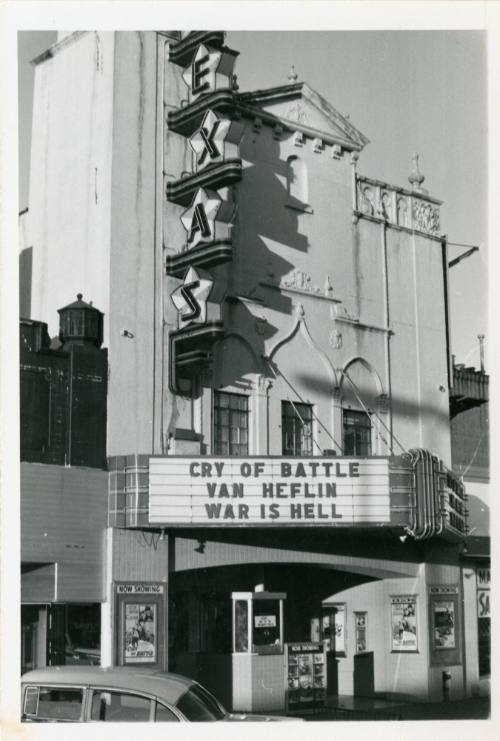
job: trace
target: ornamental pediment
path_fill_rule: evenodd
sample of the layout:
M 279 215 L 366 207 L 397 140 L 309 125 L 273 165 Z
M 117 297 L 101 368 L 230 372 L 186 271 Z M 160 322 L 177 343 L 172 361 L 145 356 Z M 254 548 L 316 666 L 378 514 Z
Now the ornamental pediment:
M 261 111 L 264 115 L 268 113 L 270 119 L 276 119 L 295 130 L 300 130 L 339 142 L 349 149 L 361 150 L 369 141 L 352 123 L 306 83 L 293 84 L 239 95 L 239 103 L 246 109 Z

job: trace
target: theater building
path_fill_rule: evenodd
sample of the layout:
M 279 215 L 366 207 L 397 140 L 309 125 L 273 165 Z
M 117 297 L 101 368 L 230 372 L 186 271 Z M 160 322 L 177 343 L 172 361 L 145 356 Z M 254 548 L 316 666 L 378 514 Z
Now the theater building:
M 61 34 L 57 43 L 36 61 L 29 220 L 30 316 L 45 322 L 54 337 L 56 312 L 79 292 L 104 315 L 103 340 L 108 362 L 106 430 L 107 488 L 104 501 L 101 589 L 99 622 L 101 663 L 165 667 L 198 679 L 235 710 L 279 710 L 323 702 L 326 694 L 407 696 L 425 699 L 459 698 L 473 690 L 465 658 L 467 611 L 476 605 L 476 594 L 464 594 L 461 555 L 467 530 L 467 493 L 451 467 L 450 418 L 451 359 L 448 330 L 447 247 L 439 216 L 440 201 L 426 192 L 416 157 L 407 186 L 391 185 L 361 174 L 362 152 L 369 140 L 292 70 L 286 85 L 252 92 L 239 91 L 234 74 L 237 52 L 225 46 L 224 33 L 214 32 L 106 32 Z

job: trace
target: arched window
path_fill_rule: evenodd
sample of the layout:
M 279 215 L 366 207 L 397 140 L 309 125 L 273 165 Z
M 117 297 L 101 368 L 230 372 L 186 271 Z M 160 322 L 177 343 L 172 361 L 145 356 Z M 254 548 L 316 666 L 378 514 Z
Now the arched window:
M 299 157 L 291 156 L 287 160 L 286 180 L 287 186 L 288 205 L 300 207 L 308 204 L 308 189 L 307 166 Z

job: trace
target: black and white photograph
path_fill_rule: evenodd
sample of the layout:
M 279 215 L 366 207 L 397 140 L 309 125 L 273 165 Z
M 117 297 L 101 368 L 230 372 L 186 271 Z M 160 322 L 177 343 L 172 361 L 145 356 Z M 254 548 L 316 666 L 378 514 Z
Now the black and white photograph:
M 499 3 L 481 15 L 473 3 L 315 3 L 312 21 L 305 3 L 265 2 L 201 3 L 163 1 L 141 19 L 136 3 L 54 3 L 51 19 L 9 8 L 4 55 L 12 59 L 14 96 L 4 115 L 5 150 L 19 177 L 2 172 L 9 245 L 2 240 L 2 417 L 2 460 L 2 577 L 2 641 L 8 625 L 11 659 L 2 665 L 2 722 L 15 738 L 38 738 L 67 721 L 100 736 L 106 722 L 121 722 L 120 736 L 133 738 L 127 722 L 237 722 L 250 739 L 246 722 L 280 722 L 266 734 L 304 738 L 312 736 L 347 738 L 377 722 L 396 738 L 419 737 L 420 721 L 443 722 L 472 739 L 493 739 L 490 514 L 490 378 L 491 220 L 492 48 L 498 36 Z M 399 21 L 370 12 L 391 5 Z M 403 5 L 413 6 L 418 21 L 407 19 Z M 364 23 L 354 11 L 373 6 Z

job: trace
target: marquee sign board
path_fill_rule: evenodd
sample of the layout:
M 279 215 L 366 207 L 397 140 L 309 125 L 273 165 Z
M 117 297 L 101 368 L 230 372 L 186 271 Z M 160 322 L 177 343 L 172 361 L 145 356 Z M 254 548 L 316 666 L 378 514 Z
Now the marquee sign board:
M 229 239 L 230 221 L 234 211 L 234 205 L 221 199 L 219 195 L 214 191 L 199 188 L 195 195 L 191 204 L 182 214 L 180 218 L 187 235 L 187 242 L 189 250 L 201 244 L 210 243 L 218 239 Z
M 182 73 L 183 80 L 189 88 L 189 99 L 192 103 L 201 96 L 223 88 L 231 88 L 235 58 L 234 54 L 223 51 L 212 50 L 200 43 L 191 64 Z
M 150 458 L 149 477 L 149 524 L 176 525 L 232 526 L 250 524 L 261 526 L 299 525 L 377 525 L 390 523 L 389 459 L 385 458 L 356 459 L 336 458 L 291 459 L 274 457 L 258 458 L 192 458 L 168 456 L 161 458 Z
M 220 118 L 211 110 L 207 110 L 199 129 L 190 137 L 189 142 L 195 154 L 197 170 L 199 171 L 209 165 L 221 162 L 228 158 L 235 158 L 239 156 L 239 146 L 243 133 L 243 126 L 228 119 Z

